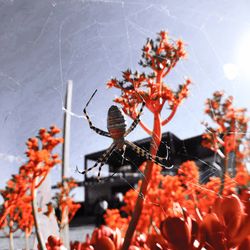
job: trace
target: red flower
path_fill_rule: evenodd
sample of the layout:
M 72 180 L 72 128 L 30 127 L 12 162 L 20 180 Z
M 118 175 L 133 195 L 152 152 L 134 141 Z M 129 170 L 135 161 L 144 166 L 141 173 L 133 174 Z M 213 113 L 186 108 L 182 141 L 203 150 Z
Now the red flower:
M 243 250 L 250 249 L 250 236 L 248 236 L 241 244 L 238 248 L 238 250 Z
M 146 244 L 150 250 L 160 250 L 164 249 L 167 250 L 168 248 L 168 244 L 166 240 L 160 235 L 159 234 L 155 235 L 151 235 L 153 234 L 149 235 L 148 235 L 147 239 Z
M 161 232 L 163 237 L 167 240 L 169 245 L 171 249 L 176 250 L 188 250 L 199 249 L 194 246 L 194 244 L 195 240 L 199 246 L 199 237 L 198 232 L 199 234 L 198 226 L 197 222 L 192 219 L 187 215 L 185 211 L 184 212 L 184 216 L 182 217 L 169 217 L 161 223 Z
M 93 233 L 92 236 L 90 243 L 93 245 L 95 250 L 111 250 L 120 249 L 121 246 L 123 242 L 123 240 L 121 236 L 121 233 L 119 229 L 113 230 L 106 226 L 101 226 L 100 228 L 96 228 Z
M 207 248 L 210 249 L 219 249 L 223 250 L 226 249 L 225 242 L 225 235 L 224 231 L 225 229 L 221 224 L 219 220 L 219 219 L 215 213 L 207 214 L 203 221 L 202 228 L 202 240 Z
M 70 250 L 94 250 L 94 248 L 90 243 L 89 235 L 87 234 L 86 238 L 86 242 L 82 243 L 78 241 L 72 242 L 70 242 Z
M 56 236 L 50 235 L 48 238 L 46 245 L 47 250 L 66 250 L 66 249 L 63 245 L 62 241 Z M 39 245 L 38 243 L 38 249 L 41 249 Z
M 250 177 L 248 171 L 244 169 L 240 170 L 239 170 L 236 175 L 235 178 L 235 182 L 236 180 L 237 184 L 242 186 L 247 185 L 250 180 Z
M 94 250 L 93 246 L 92 246 L 88 243 L 82 243 L 78 241 L 74 241 L 76 242 L 70 242 L 70 250 Z
M 249 208 L 245 213 L 244 207 L 240 200 L 235 194 L 227 197 L 217 199 L 213 207 L 213 213 L 206 215 L 202 224 L 204 239 L 210 245 L 216 249 L 227 249 L 239 246 L 250 235 L 250 217 Z

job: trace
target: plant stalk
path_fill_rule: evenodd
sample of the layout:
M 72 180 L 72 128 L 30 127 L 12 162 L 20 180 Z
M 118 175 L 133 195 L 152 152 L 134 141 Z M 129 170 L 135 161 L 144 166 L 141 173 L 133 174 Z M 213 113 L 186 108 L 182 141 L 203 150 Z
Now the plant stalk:
M 35 228 L 37 240 L 41 250 L 46 250 L 46 248 L 42 234 L 40 230 L 38 218 L 38 213 L 36 201 L 36 192 L 35 185 L 36 181 L 35 179 L 32 183 L 31 191 L 32 199 L 32 209 L 34 221 Z
M 219 193 L 220 197 L 223 193 L 223 192 L 225 185 L 225 178 L 228 171 L 228 156 L 229 155 L 225 154 L 224 166 L 222 170 L 221 183 Z
M 25 231 L 25 250 L 29 250 L 29 239 L 28 228 L 26 228 Z
M 13 234 L 12 227 L 10 227 L 9 234 L 9 244 L 10 250 L 14 250 L 14 245 Z
M 137 199 L 133 214 L 127 230 L 122 248 L 122 250 L 128 250 L 128 249 L 130 245 L 140 217 L 143 208 L 144 202 L 145 197 L 146 199 L 148 185 L 150 182 L 154 164 L 152 161 L 148 161 L 144 172 L 144 177 L 140 188 L 140 192 L 137 198 Z M 153 132 L 150 149 L 150 154 L 154 156 L 156 155 L 160 144 L 162 135 L 161 132 L 161 121 L 159 113 L 155 113 L 154 116 L 154 125 Z
M 62 239 L 65 246 L 67 245 L 68 246 L 70 241 L 69 238 L 69 224 L 68 211 L 68 207 L 66 207 L 61 216 L 60 233 L 60 238 Z

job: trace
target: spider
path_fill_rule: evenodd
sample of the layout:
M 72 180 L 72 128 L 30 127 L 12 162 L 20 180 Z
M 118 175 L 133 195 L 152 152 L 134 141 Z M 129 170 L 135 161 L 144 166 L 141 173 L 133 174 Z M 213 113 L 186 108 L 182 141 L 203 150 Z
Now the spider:
M 163 167 L 169 169 L 170 169 L 174 166 L 168 167 L 161 164 L 162 161 L 166 160 L 166 158 L 156 156 L 152 156 L 150 153 L 131 142 L 124 139 L 129 133 L 133 131 L 140 121 L 140 117 L 142 113 L 145 104 L 144 100 L 139 112 L 136 118 L 132 123 L 126 131 L 126 121 L 122 110 L 113 104 L 108 111 L 107 122 L 107 126 L 108 132 L 102 130 L 94 126 L 93 125 L 87 112 L 87 108 L 90 102 L 96 93 L 97 88 L 90 98 L 85 107 L 83 111 L 89 124 L 90 129 L 94 130 L 95 132 L 99 134 L 113 139 L 113 143 L 111 145 L 103 154 L 97 161 L 93 166 L 81 172 L 76 168 L 77 172 L 81 174 L 85 174 L 95 168 L 100 164 L 98 171 L 97 181 L 100 181 L 100 176 L 102 167 L 106 162 L 114 150 L 123 151 L 127 146 L 133 149 L 137 154 L 143 157 L 147 160 L 150 160 Z

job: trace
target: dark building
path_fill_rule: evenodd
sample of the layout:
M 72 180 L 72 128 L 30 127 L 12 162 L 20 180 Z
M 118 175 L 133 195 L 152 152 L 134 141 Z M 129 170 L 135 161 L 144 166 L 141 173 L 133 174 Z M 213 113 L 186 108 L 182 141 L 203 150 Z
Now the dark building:
M 85 186 L 85 198 L 84 200 L 85 214 L 91 214 L 97 202 L 103 200 L 112 201 L 116 193 L 124 193 L 136 185 L 138 180 L 142 178 L 142 173 L 137 169 L 145 160 L 131 149 L 127 148 L 124 153 L 114 152 L 112 154 L 109 158 L 106 164 L 108 165 L 108 177 L 97 182 L 96 176 L 89 177 L 89 173 L 86 175 L 84 183 L 81 184 Z M 202 137 L 201 135 L 183 140 L 180 139 L 170 132 L 162 133 L 162 140 L 157 155 L 166 158 L 166 166 L 174 166 L 169 170 L 163 169 L 163 174 L 174 175 L 181 163 L 190 160 L 195 161 L 199 168 L 200 172 L 200 182 L 203 183 L 208 181 L 210 176 L 218 176 L 220 173 L 220 158 L 212 151 L 206 148 L 201 145 Z M 84 168 L 87 169 L 91 167 L 106 150 L 96 152 L 85 156 Z M 151 138 L 149 137 L 144 139 L 133 142 L 140 147 L 149 151 Z

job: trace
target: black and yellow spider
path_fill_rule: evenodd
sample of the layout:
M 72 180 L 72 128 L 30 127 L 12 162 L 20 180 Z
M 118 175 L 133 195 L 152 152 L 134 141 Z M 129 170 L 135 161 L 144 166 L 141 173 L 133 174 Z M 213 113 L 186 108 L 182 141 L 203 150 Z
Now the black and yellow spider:
M 108 132 L 102 130 L 93 126 L 89 116 L 87 113 L 86 109 L 92 99 L 97 91 L 96 89 L 87 103 L 83 111 L 89 124 L 90 128 L 100 135 L 112 138 L 113 142 L 111 145 L 97 161 L 93 166 L 81 172 L 77 169 L 78 173 L 85 174 L 90 171 L 99 165 L 97 180 L 100 181 L 100 175 L 102 167 L 106 162 L 114 150 L 122 151 L 127 147 L 131 148 L 139 155 L 143 157 L 147 160 L 150 160 L 163 167 L 169 169 L 174 166 L 168 167 L 160 163 L 167 159 L 156 156 L 152 156 L 150 153 L 131 142 L 124 139 L 132 131 L 133 131 L 138 124 L 140 120 L 140 116 L 142 112 L 146 102 L 143 102 L 140 110 L 136 118 L 128 129 L 126 131 L 126 121 L 123 113 L 121 109 L 114 105 L 111 106 L 108 111 L 107 126 Z

